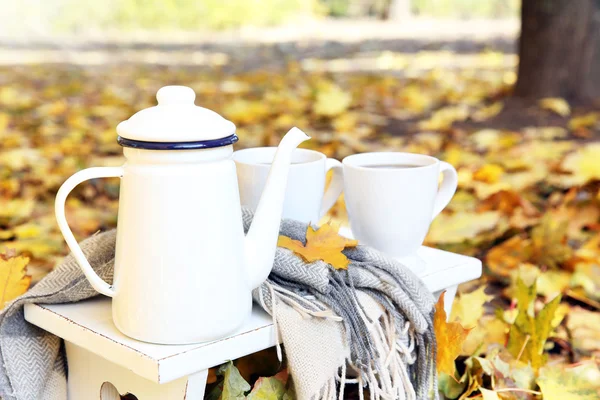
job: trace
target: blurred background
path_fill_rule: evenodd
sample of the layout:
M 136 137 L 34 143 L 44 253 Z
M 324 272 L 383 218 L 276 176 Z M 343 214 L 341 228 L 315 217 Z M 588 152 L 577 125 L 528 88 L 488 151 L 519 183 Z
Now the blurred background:
M 122 164 L 122 150 L 116 142 L 116 125 L 140 109 L 155 105 L 155 91 L 167 84 L 184 84 L 197 91 L 196 104 L 215 110 L 238 125 L 239 147 L 274 145 L 291 126 L 298 126 L 314 137 L 306 146 L 340 159 L 350 154 L 368 151 L 406 151 L 430 154 L 454 164 L 460 176 L 459 189 L 451 203 L 432 225 L 426 244 L 482 258 L 485 269 L 482 280 L 463 287 L 457 300 L 470 315 L 450 317 L 474 328 L 463 350 L 459 372 L 476 378 L 477 385 L 465 386 L 444 378 L 447 397 L 481 396 L 477 386 L 503 390 L 500 398 L 532 399 L 556 393 L 575 399 L 597 399 L 600 375 L 595 361 L 600 351 L 600 111 L 600 3 L 594 0 L 117 0 L 0 0 L 0 251 L 10 251 L 29 257 L 28 272 L 35 282 L 49 272 L 68 251 L 54 221 L 53 202 L 57 190 L 67 177 L 84 167 Z M 119 181 L 97 180 L 79 187 L 69 198 L 67 214 L 76 238 L 81 239 L 116 226 Z M 511 345 L 507 339 L 516 319 L 517 278 L 536 283 L 534 299 L 536 310 L 558 294 L 563 298 L 540 345 L 548 360 L 535 359 L 536 368 L 527 367 L 527 344 Z M 496 347 L 513 369 L 493 387 L 488 376 L 468 358 L 491 355 Z M 328 218 L 348 223 L 342 198 Z M 589 397 L 571 397 L 570 387 L 583 388 Z M 557 392 L 556 376 L 572 379 Z

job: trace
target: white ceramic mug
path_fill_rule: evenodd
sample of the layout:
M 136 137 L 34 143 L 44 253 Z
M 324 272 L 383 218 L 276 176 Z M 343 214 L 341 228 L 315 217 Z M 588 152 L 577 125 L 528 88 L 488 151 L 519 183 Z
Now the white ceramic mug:
M 400 258 L 414 255 L 422 244 L 428 231 L 431 222 L 446 206 L 453 196 L 457 187 L 457 172 L 450 164 L 426 155 L 395 152 L 375 152 L 348 156 L 343 160 L 346 204 L 353 236 L 363 244 L 369 245 L 394 257 Z M 439 184 L 439 174 L 443 173 L 443 181 Z
M 292 155 L 292 164 L 290 168 L 283 209 L 283 218 L 289 218 L 308 223 L 317 223 L 325 215 L 338 199 L 343 189 L 343 168 L 341 163 L 334 159 L 328 158 L 322 153 L 306 149 L 295 149 Z M 276 148 L 272 147 L 261 147 L 241 150 L 234 152 L 233 159 L 236 164 L 240 194 L 241 204 L 255 210 L 259 202 L 262 191 L 267 179 Z M 333 168 L 333 176 L 329 186 L 325 192 L 326 173 Z

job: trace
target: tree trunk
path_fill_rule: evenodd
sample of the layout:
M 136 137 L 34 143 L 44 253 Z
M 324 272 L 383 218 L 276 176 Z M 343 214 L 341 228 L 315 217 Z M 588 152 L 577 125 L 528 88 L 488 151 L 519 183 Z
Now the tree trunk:
M 519 44 L 519 58 L 518 79 L 515 89 L 515 96 L 535 98 L 548 97 L 562 97 L 577 101 L 589 101 L 600 97 L 600 0 L 522 0 L 522 11 L 521 34 Z

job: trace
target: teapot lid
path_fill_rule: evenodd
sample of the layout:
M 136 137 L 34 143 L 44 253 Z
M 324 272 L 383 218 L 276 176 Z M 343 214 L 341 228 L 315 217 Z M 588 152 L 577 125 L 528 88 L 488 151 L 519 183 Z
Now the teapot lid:
M 196 149 L 224 146 L 235 143 L 238 139 L 235 134 L 236 126 L 214 111 L 194 105 L 196 95 L 192 88 L 184 86 L 165 86 L 158 90 L 156 96 L 158 105 L 141 110 L 117 126 L 118 141 L 122 146 L 145 149 L 158 150 Z

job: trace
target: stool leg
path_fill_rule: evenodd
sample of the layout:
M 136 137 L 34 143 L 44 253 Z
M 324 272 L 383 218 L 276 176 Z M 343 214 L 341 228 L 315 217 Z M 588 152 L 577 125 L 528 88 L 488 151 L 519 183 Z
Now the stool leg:
M 69 342 L 66 342 L 68 369 L 68 400 L 119 400 L 121 395 L 129 394 L 135 396 L 130 398 L 140 400 L 203 400 L 208 370 L 204 370 L 188 376 L 163 384 L 159 384 L 141 377 L 126 368 L 111 362 L 99 356 Z
M 207 379 L 208 375 L 208 370 L 203 370 L 192 375 L 188 376 L 186 391 L 186 395 L 185 400 L 203 400 L 205 392 Z

